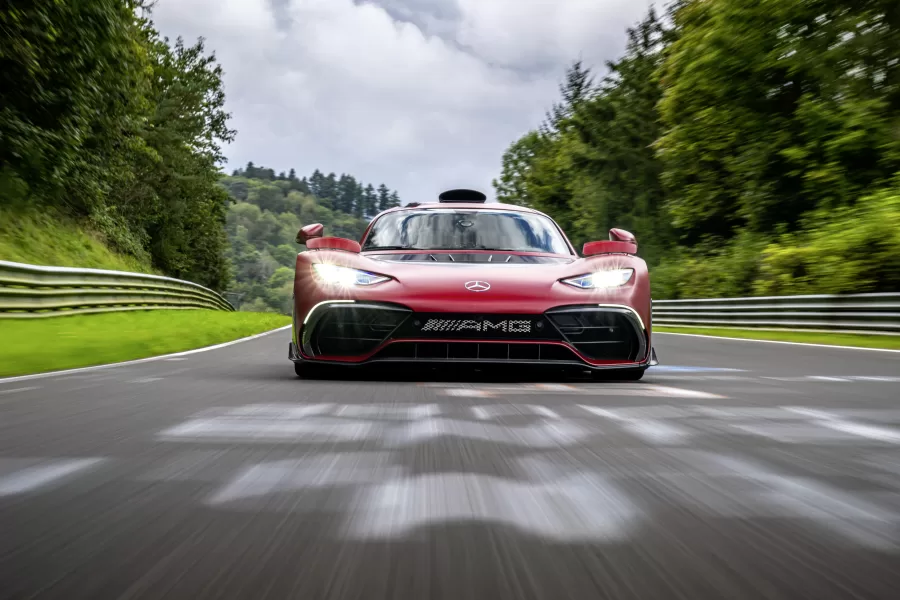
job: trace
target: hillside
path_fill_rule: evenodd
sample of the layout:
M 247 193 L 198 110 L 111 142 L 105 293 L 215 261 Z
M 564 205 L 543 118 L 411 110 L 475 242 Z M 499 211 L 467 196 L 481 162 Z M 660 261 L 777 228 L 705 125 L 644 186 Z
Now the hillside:
M 61 265 L 96 266 L 155 271 L 222 290 L 228 283 L 224 226 L 228 197 L 218 184 L 223 157 L 220 147 L 234 138 L 236 132 L 228 128 L 221 68 L 201 39 L 193 43 L 161 36 L 152 23 L 152 3 L 115 0 L 80 2 L 37 1 L 5 3 L 0 11 L 0 204 L 3 213 L 0 258 Z
M 232 266 L 232 283 L 227 292 L 228 299 L 241 310 L 282 312 L 290 315 L 291 290 L 296 254 L 303 249 L 294 242 L 299 227 L 311 223 L 323 223 L 326 234 L 354 239 L 360 238 L 370 218 L 382 210 L 401 204 L 398 195 L 382 184 L 377 187 L 360 182 L 350 175 L 323 175 L 318 169 L 309 177 L 297 178 L 294 170 L 276 175 L 272 169 L 257 167 L 250 163 L 245 168 L 236 170 L 229 176 L 221 178 L 220 183 L 233 201 L 227 213 L 226 228 L 229 244 L 227 257 Z
M 40 265 L 94 268 L 147 273 L 158 273 L 147 261 L 142 261 L 132 256 L 112 250 L 102 234 L 94 228 L 85 220 L 80 221 L 56 211 L 40 211 L 26 207 L 0 207 L 0 260 Z

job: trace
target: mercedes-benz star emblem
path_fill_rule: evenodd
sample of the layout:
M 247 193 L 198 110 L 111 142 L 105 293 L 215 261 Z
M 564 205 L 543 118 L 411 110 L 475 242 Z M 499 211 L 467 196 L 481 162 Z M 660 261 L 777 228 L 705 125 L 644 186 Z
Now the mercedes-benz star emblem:
M 489 283 L 482 281 L 470 281 L 465 283 L 465 288 L 470 291 L 477 292 L 481 292 L 488 291 L 491 287 Z

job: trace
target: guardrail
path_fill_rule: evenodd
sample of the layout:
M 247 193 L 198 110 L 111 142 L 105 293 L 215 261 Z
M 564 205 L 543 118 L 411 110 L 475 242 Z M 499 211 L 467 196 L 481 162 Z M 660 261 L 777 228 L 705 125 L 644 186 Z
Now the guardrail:
M 657 325 L 691 327 L 719 327 L 817 330 L 835 332 L 855 332 L 900 334 L 900 293 L 869 293 L 865 294 L 780 296 L 716 299 L 656 300 L 652 302 L 653 323 Z
M 218 293 L 195 283 L 162 276 L 95 269 L 37 266 L 0 260 L 0 318 L 35 318 L 65 315 L 133 310 L 202 308 L 215 310 L 234 311 L 234 307 Z

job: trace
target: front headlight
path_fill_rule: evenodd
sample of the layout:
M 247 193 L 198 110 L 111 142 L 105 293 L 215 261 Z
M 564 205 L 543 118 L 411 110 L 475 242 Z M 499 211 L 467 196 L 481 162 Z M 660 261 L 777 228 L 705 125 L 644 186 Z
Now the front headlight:
M 386 281 L 390 279 L 389 277 L 347 267 L 329 264 L 317 263 L 313 266 L 320 280 L 329 285 L 334 285 L 343 287 L 366 286 L 372 285 Z
M 560 280 L 564 283 L 582 289 L 603 289 L 619 287 L 627 283 L 633 277 L 634 269 L 628 268 L 595 272 L 567 279 Z

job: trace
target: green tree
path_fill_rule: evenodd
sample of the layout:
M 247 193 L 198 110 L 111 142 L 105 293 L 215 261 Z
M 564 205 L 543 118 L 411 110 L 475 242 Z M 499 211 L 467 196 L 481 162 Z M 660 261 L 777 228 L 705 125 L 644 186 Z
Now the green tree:
M 357 181 L 351 176 L 342 173 L 337 184 L 336 197 L 334 208 L 345 213 L 349 214 L 353 213 L 357 190 Z
M 670 208 L 676 224 L 691 242 L 707 235 L 729 238 L 740 228 L 765 232 L 781 222 L 795 229 L 808 210 L 852 204 L 867 188 L 887 182 L 900 168 L 900 139 L 896 135 L 900 105 L 900 28 L 896 3 L 883 0 L 862 0 L 851 3 L 838 0 L 713 0 L 705 2 L 686 2 L 674 15 L 680 34 L 669 52 L 663 75 L 665 91 L 660 107 L 666 130 L 659 144 L 671 193 Z
M 378 211 L 379 204 L 378 197 L 374 187 L 370 184 L 365 187 L 362 202 L 358 203 L 355 209 L 354 213 L 357 218 L 362 218 L 366 214 L 371 214 Z
M 375 206 L 367 206 L 363 216 L 369 217 L 388 208 L 390 203 L 390 191 L 385 184 L 381 183 L 377 189 L 377 202 Z

